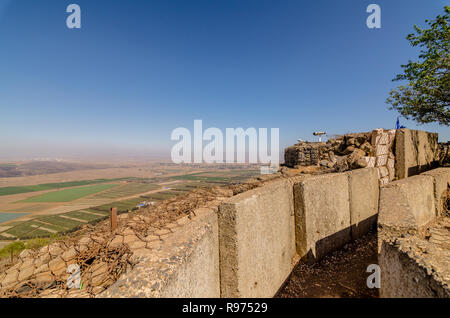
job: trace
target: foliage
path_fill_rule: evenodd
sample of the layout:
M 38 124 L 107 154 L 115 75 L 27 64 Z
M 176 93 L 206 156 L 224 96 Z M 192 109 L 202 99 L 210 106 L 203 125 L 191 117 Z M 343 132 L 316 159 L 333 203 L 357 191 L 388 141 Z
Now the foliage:
M 417 61 L 409 61 L 407 65 L 402 65 L 403 73 L 396 76 L 392 81 L 408 81 L 407 85 L 401 85 L 391 91 L 389 98 L 385 101 L 391 105 L 390 109 L 395 109 L 407 119 L 412 118 L 421 124 L 425 123 L 436 122 L 442 125 L 449 125 L 450 121 L 450 46 L 449 42 L 450 38 L 450 30 L 449 21 L 450 6 L 445 6 L 445 15 L 438 15 L 434 21 L 425 20 L 431 28 L 427 29 L 420 29 L 416 24 L 414 27 L 416 32 L 408 35 L 407 39 L 413 47 L 420 47 L 420 53 Z

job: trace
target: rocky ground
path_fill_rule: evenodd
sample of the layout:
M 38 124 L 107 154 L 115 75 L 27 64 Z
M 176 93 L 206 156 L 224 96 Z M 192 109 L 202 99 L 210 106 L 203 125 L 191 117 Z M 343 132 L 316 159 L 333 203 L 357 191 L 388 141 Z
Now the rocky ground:
M 370 274 L 365 271 L 370 264 L 378 264 L 377 247 L 377 237 L 376 233 L 372 232 L 357 240 L 346 245 L 341 249 L 327 256 L 319 262 L 310 265 L 301 263 L 296 266 L 287 282 L 279 292 L 276 297 L 283 298 L 306 298 L 310 297 L 317 298 L 374 298 L 378 297 L 378 289 L 368 289 L 366 282 L 367 278 Z

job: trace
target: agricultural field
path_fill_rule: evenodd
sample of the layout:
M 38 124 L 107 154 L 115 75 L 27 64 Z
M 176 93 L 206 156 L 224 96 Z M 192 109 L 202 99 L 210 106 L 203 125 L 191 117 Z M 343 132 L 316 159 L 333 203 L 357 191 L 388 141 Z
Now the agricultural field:
M 90 170 L 92 179 L 72 180 L 67 180 L 68 173 L 51 176 L 43 176 L 43 180 L 59 181 L 27 185 L 22 176 L 0 188 L 0 211 L 6 213 L 0 213 L 0 241 L 8 241 L 17 239 L 24 240 L 39 238 L 47 238 L 73 231 L 84 224 L 93 224 L 107 218 L 111 207 L 116 207 L 119 213 L 125 213 L 129 211 L 138 209 L 141 204 L 161 201 L 187 192 L 199 187 L 218 186 L 242 182 L 249 178 L 259 175 L 259 170 L 243 169 L 204 169 L 184 167 L 176 168 L 171 166 L 170 172 L 158 165 L 158 169 L 152 169 L 148 167 L 118 168 L 115 174 L 111 174 L 111 178 L 103 178 L 106 169 L 98 169 L 98 174 Z M 77 171 L 74 175 L 87 176 L 81 171 Z M 40 180 L 35 176 L 30 176 L 30 180 Z M 126 176 L 125 171 L 131 171 L 130 175 Z
M 110 208 L 117 207 L 119 213 L 123 213 L 132 210 L 136 209 L 138 204 L 145 200 L 142 196 L 141 197 L 114 202 L 108 204 L 87 209 L 68 212 L 55 215 L 44 215 L 36 216 L 29 220 L 21 222 L 8 223 L 7 229 L 2 231 L 0 227 L 0 239 L 6 240 L 16 238 L 23 240 L 41 237 L 48 237 L 57 234 L 64 234 L 72 231 L 84 224 L 91 224 L 96 223 L 108 217 Z
M 28 213 L 0 213 L 0 224 L 5 222 L 8 221 L 12 220 L 16 218 L 21 217 L 25 215 L 28 215 Z
M 258 175 L 260 174 L 260 170 L 236 170 L 222 171 L 211 171 L 194 173 L 176 176 L 171 177 L 176 180 L 193 181 L 197 181 L 209 185 L 214 184 L 219 185 L 224 184 L 237 183 Z
M 20 202 L 26 203 L 35 202 L 68 202 L 76 200 L 86 196 L 94 194 L 117 186 L 116 184 L 100 184 L 98 185 L 94 185 L 83 187 L 79 187 L 45 193 L 44 194 L 29 198 Z
M 64 188 L 68 188 L 80 186 L 96 184 L 110 182 L 119 181 L 123 179 L 98 179 L 96 180 L 88 180 L 67 182 L 42 184 L 26 186 L 18 186 L 0 187 L 0 196 L 12 195 L 16 194 L 33 192 L 59 189 Z
M 141 193 L 147 192 L 161 188 L 162 187 L 156 184 L 136 183 L 126 183 L 128 184 L 121 185 L 94 195 L 93 198 L 112 199 L 120 198 L 125 197 L 132 196 Z

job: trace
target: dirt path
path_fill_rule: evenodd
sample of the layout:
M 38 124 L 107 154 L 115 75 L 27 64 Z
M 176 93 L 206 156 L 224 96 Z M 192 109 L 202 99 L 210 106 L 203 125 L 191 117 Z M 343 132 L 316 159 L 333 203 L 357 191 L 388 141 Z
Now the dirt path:
M 277 295 L 276 297 L 283 298 L 302 297 L 327 298 L 374 298 L 378 297 L 378 289 L 369 289 L 366 284 L 367 277 L 371 274 L 366 272 L 367 266 L 371 264 L 378 264 L 377 247 L 377 238 L 376 233 L 370 233 L 362 238 L 346 245 L 344 248 L 329 255 L 317 263 L 312 265 L 300 264 L 296 266 L 287 282 Z

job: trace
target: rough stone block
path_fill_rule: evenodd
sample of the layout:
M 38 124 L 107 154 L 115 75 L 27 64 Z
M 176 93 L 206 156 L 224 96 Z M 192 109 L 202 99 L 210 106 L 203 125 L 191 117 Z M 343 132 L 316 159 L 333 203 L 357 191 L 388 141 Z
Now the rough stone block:
M 367 168 L 350 171 L 346 173 L 348 176 L 350 208 L 350 213 L 351 231 L 352 239 L 356 239 L 364 235 L 371 229 L 375 227 L 377 220 L 378 209 L 379 191 L 378 173 L 376 168 Z
M 389 149 L 388 145 L 379 145 L 377 146 L 376 147 L 376 156 L 387 155 L 389 153 Z
M 386 166 L 382 166 L 376 169 L 380 170 L 379 171 L 379 174 L 381 178 L 383 178 L 389 175 L 389 172 Z
M 219 224 L 221 291 L 221 297 L 273 297 L 290 273 L 295 252 L 292 183 L 287 180 L 278 180 L 266 184 L 261 187 L 248 191 L 226 200 L 219 206 Z
M 388 156 L 386 153 L 385 155 L 381 155 L 377 157 L 376 166 L 378 167 L 385 166 L 387 164 Z
M 396 144 L 395 148 L 396 160 L 396 175 L 399 180 L 425 171 L 433 168 L 437 165 L 438 159 L 438 134 L 415 130 L 403 129 L 396 130 Z
M 314 176 L 294 184 L 294 190 L 296 237 L 296 242 L 297 252 L 305 261 L 312 262 L 321 258 L 328 253 L 342 246 L 346 243 L 351 240 L 351 232 L 348 178 L 346 174 L 340 173 Z
M 432 220 L 435 216 L 434 185 L 433 177 L 424 175 L 419 175 L 392 182 L 380 188 L 380 199 L 378 223 L 382 226 L 406 230 L 411 229 L 415 229 Z
M 127 298 L 134 297 L 163 297 L 186 298 L 203 298 L 208 297 L 215 298 L 220 297 L 219 267 L 218 227 L 217 214 L 214 209 L 201 208 L 195 211 L 196 216 L 189 222 L 183 225 L 180 229 L 168 236 L 158 248 L 144 253 L 138 264 L 129 272 L 123 275 L 110 287 L 101 293 L 98 297 L 122 297 Z
M 364 156 L 363 158 L 367 163 L 367 167 L 372 168 L 370 167 L 375 167 L 376 159 L 376 157 L 372 157 Z
M 444 205 L 443 196 L 444 194 L 450 186 L 450 168 L 448 167 L 439 168 L 435 169 L 422 173 L 423 175 L 427 175 L 433 177 L 434 181 L 434 192 L 436 211 L 436 215 L 441 215 L 444 211 Z

